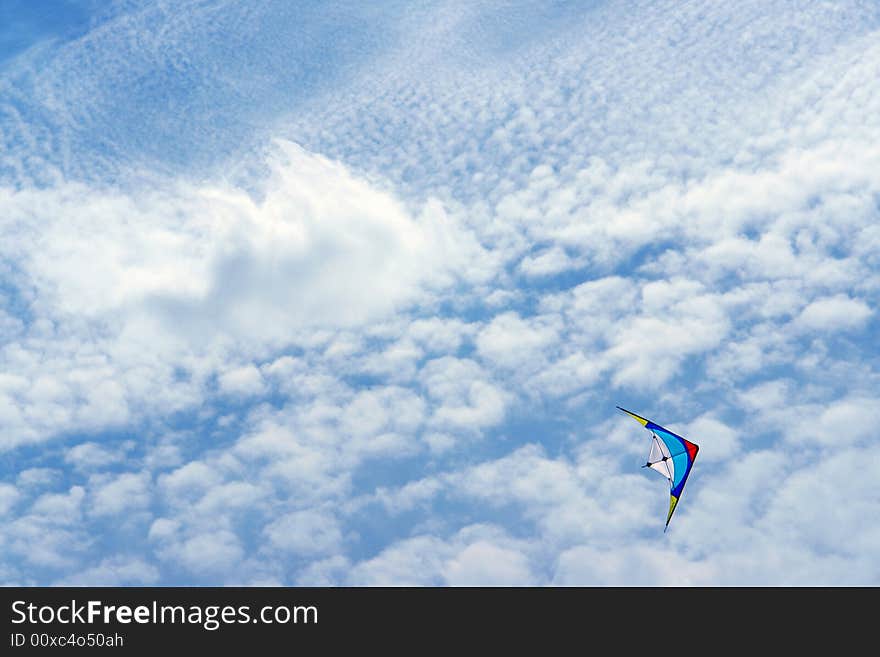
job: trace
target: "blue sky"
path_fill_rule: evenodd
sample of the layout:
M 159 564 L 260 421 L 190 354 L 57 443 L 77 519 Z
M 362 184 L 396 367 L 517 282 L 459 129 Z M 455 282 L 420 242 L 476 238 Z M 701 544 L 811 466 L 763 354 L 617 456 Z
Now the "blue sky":
M 709 2 L 261 3 L 124 1 L 5 3 L 0 24 L 0 581 L 6 584 L 601 585 L 877 584 L 880 571 L 878 460 L 874 427 L 880 418 L 877 305 L 880 289 L 880 11 L 875 2 Z M 614 409 L 619 403 L 699 443 L 701 452 L 669 531 L 663 534 L 669 487 L 641 467 L 650 446 L 648 433 Z

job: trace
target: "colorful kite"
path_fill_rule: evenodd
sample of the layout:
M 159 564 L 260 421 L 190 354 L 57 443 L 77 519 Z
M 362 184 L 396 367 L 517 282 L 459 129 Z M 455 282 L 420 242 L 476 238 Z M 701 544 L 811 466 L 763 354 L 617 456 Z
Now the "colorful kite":
M 692 468 L 699 449 L 697 445 L 655 423 L 618 406 L 617 408 L 631 416 L 646 428 L 652 432 L 652 444 L 647 463 L 643 467 L 649 467 L 657 471 L 669 480 L 671 488 L 671 496 L 669 510 L 664 531 L 668 528 L 670 520 L 680 498 L 685 484 Z

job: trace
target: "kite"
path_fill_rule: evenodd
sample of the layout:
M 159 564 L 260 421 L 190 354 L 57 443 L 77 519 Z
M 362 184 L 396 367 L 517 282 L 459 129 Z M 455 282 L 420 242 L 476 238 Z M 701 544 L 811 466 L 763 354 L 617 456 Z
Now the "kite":
M 664 532 L 667 528 L 681 496 L 684 487 L 692 468 L 699 449 L 697 445 L 653 422 L 618 406 L 618 409 L 626 413 L 652 432 L 652 443 L 647 463 L 641 467 L 649 467 L 657 471 L 670 481 L 670 505 Z

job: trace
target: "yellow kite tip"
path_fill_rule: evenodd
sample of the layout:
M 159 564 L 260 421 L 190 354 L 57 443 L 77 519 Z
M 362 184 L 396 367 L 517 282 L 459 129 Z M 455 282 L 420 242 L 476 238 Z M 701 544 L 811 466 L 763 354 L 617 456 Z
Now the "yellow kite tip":
M 632 417 L 637 421 L 645 427 L 649 421 L 649 420 L 627 410 L 619 406 L 617 406 L 618 409 L 626 413 Z

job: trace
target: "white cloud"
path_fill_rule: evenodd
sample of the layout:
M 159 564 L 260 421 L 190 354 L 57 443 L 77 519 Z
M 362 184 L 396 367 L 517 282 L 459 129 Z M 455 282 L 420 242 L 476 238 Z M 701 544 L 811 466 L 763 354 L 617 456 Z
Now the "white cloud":
M 67 493 L 51 494 L 45 494 L 36 499 L 31 508 L 32 513 L 48 518 L 57 523 L 70 524 L 76 523 L 80 519 L 81 507 L 85 494 L 84 488 L 80 486 L 72 486 Z
M 103 587 L 112 586 L 150 586 L 155 585 L 159 578 L 159 571 L 156 566 L 135 558 L 113 557 L 102 561 L 95 566 L 57 581 L 54 585 L 61 586 L 99 586 Z
M 175 535 L 160 537 L 157 553 L 161 559 L 183 568 L 198 576 L 217 578 L 227 578 L 234 572 L 244 555 L 244 551 L 238 538 L 233 532 L 225 529 L 201 532 L 187 538 Z
M 0 515 L 5 515 L 13 509 L 20 496 L 18 491 L 14 485 L 2 483 L 4 484 L 0 484 Z
M 254 365 L 250 364 L 245 366 L 239 367 L 222 373 L 219 377 L 218 381 L 220 389 L 226 394 L 244 397 L 259 395 L 264 393 L 265 389 L 264 381 L 260 372 Z
M 32 567 L 53 569 L 69 569 L 75 566 L 83 552 L 87 550 L 90 541 L 83 530 L 82 506 L 86 491 L 80 486 L 73 486 L 65 493 L 40 495 L 23 514 L 7 523 L 5 532 L 0 537 L 0 545 L 5 553 L 14 555 Z
M 68 449 L 63 458 L 79 470 L 91 470 L 104 468 L 110 465 L 117 463 L 121 460 L 122 455 L 106 447 L 94 442 L 85 442 Z
M 193 507 L 193 512 L 204 518 L 224 518 L 230 515 L 246 515 L 254 508 L 264 503 L 267 496 L 267 490 L 258 483 L 252 483 L 248 481 L 232 481 L 227 483 L 216 485 L 208 490 L 205 494 Z
M 534 256 L 528 256 L 521 261 L 519 267 L 522 272 L 528 276 L 535 277 L 546 276 L 555 274 L 582 266 L 583 263 L 569 257 L 561 247 L 556 246 L 542 251 Z
M 870 428 L 877 424 L 874 312 L 880 290 L 878 13 L 866 3 L 811 4 L 794 13 L 783 3 L 749 0 L 732 6 L 701 2 L 559 7 L 432 5 L 383 19 L 381 35 L 358 13 L 345 44 L 320 37 L 323 18 L 292 13 L 272 2 L 247 10 L 182 1 L 172 22 L 151 6 L 94 27 L 83 38 L 26 53 L 0 73 L 0 400 L 1 450 L 17 450 L 0 501 L 9 530 L 0 537 L 4 581 L 391 584 L 869 582 L 876 570 L 877 532 L 863 522 L 876 504 Z M 614 395 L 656 409 L 704 447 L 671 531 L 658 543 L 668 501 L 666 483 L 639 467 L 646 447 L 608 418 Z M 282 138 L 259 156 L 250 132 Z M 228 49 L 230 33 L 248 47 Z
M 534 584 L 534 577 L 530 569 L 527 557 L 521 553 L 511 549 L 500 547 L 486 541 L 477 541 L 467 546 L 446 564 L 446 582 L 451 586 L 526 586 Z
M 553 584 L 568 586 L 576 585 L 589 586 L 621 585 L 652 586 L 694 586 L 707 585 L 716 580 L 717 573 L 712 563 L 691 561 L 674 550 L 646 544 L 633 546 L 621 546 L 613 550 L 598 549 L 586 546 L 574 548 L 561 554 L 558 561 Z
M 447 540 L 429 536 L 416 536 L 393 543 L 374 558 L 355 564 L 349 572 L 349 582 L 354 585 L 366 586 L 401 585 L 444 585 L 448 586 L 469 585 L 503 586 L 527 583 L 534 580 L 528 556 L 524 552 L 529 546 L 512 539 L 496 527 L 481 525 L 474 525 L 463 528 Z
M 216 368 L 220 388 L 225 394 L 251 396 L 265 391 L 255 365 L 219 366 L 229 344 L 249 355 L 295 341 L 298 329 L 320 326 L 360 325 L 458 280 L 480 247 L 439 205 L 430 202 L 415 216 L 390 194 L 355 176 L 341 164 L 280 141 L 266 162 L 270 170 L 261 200 L 228 186 L 197 186 L 173 181 L 152 190 L 105 190 L 74 183 L 43 189 L 0 189 L 4 256 L 20 267 L 35 290 L 34 311 L 54 327 L 44 336 L 35 322 L 29 335 L 0 353 L 7 374 L 0 384 L 0 410 L 14 428 L 8 446 L 78 427 L 97 428 L 124 425 L 140 414 L 192 404 L 204 393 L 203 382 Z M 27 390 L 17 384 L 30 378 L 37 382 Z M 181 364 L 191 376 L 182 378 L 176 373 Z
M 355 565 L 346 573 L 349 583 L 355 586 L 416 586 L 437 585 L 442 583 L 443 555 L 444 547 L 441 540 L 430 536 L 419 536 L 390 545 L 377 557 Z
M 648 389 L 659 388 L 678 372 L 685 358 L 710 351 L 719 346 L 730 330 L 730 321 L 718 297 L 707 294 L 697 294 L 652 310 L 653 299 L 646 298 L 643 288 L 643 300 L 646 304 L 645 311 L 618 324 L 607 354 L 616 365 L 612 379 L 616 385 Z
M 533 370 L 541 360 L 543 350 L 556 344 L 558 337 L 557 329 L 553 325 L 552 320 L 540 317 L 524 321 L 517 313 L 509 312 L 497 316 L 484 328 L 480 332 L 475 341 L 479 355 L 491 363 L 508 368 L 522 367 Z
M 397 490 L 389 490 L 383 487 L 377 488 L 376 497 L 391 514 L 410 510 L 419 505 L 424 506 L 439 494 L 448 483 L 441 479 L 432 477 L 409 482 Z
M 794 407 L 788 417 L 790 422 L 785 431 L 789 440 L 796 443 L 800 441 L 815 441 L 829 447 L 842 447 L 855 443 L 868 441 L 876 435 L 876 428 L 880 420 L 880 398 L 867 396 L 853 395 L 845 398 L 816 405 Z
M 67 218 L 63 225 L 50 223 L 43 228 L 43 249 L 32 253 L 31 276 L 60 311 L 92 315 L 137 302 L 158 304 L 140 311 L 155 314 L 177 309 L 178 331 L 193 322 L 203 325 L 202 313 L 210 314 L 219 330 L 255 337 L 274 337 L 294 326 L 328 322 L 358 321 L 409 296 L 420 278 L 415 264 L 425 246 L 420 228 L 389 196 L 354 178 L 341 166 L 290 145 L 281 145 L 273 163 L 272 187 L 259 205 L 235 190 L 177 188 L 170 194 L 145 193 L 143 198 L 95 195 L 91 190 L 76 188 L 59 192 L 26 192 L 6 194 L 11 218 L 31 215 L 34 207 L 54 207 Z M 260 325 L 247 311 L 259 310 Z M 83 206 L 80 198 L 94 199 Z M 222 290 L 223 300 L 213 297 Z
M 805 463 L 784 480 L 761 520 L 762 530 L 786 543 L 814 546 L 816 550 L 854 559 L 874 553 L 880 546 L 880 531 L 864 520 L 873 515 L 880 500 L 869 480 L 880 473 L 880 462 L 873 449 L 861 450 L 844 449 L 840 450 L 818 463 Z M 860 471 L 867 476 L 857 476 Z
M 439 404 L 433 414 L 432 423 L 439 426 L 449 426 L 460 429 L 473 430 L 498 424 L 505 416 L 509 395 L 490 382 L 487 376 L 475 361 L 445 357 L 429 361 L 421 370 L 420 376 L 430 398 Z
M 31 489 L 50 488 L 61 476 L 61 471 L 50 468 L 28 468 L 19 472 L 17 479 L 17 485 L 23 489 Z
M 425 411 L 424 401 L 409 390 L 390 386 L 374 390 L 369 390 L 357 393 L 343 411 L 340 428 L 346 435 L 360 437 L 374 435 L 390 430 L 398 432 L 405 436 L 411 436 L 423 422 Z
M 303 557 L 335 553 L 340 549 L 342 542 L 342 534 L 337 521 L 332 515 L 310 510 L 287 513 L 269 524 L 263 530 L 271 545 L 280 551 Z
M 143 473 L 126 473 L 114 477 L 96 476 L 90 483 L 90 487 L 93 491 L 90 512 L 97 516 L 113 516 L 142 509 L 148 506 L 150 500 L 151 486 L 150 477 Z
M 222 477 L 212 468 L 203 462 L 195 461 L 186 464 L 170 473 L 159 477 L 158 484 L 164 491 L 173 504 L 185 504 L 197 499 L 212 487 L 220 483 Z
M 722 461 L 737 457 L 740 449 L 740 441 L 737 431 L 719 420 L 707 415 L 703 415 L 688 424 L 683 434 L 702 448 L 699 453 L 700 463 Z
M 333 586 L 344 580 L 345 576 L 351 565 L 348 559 L 339 555 L 330 558 L 317 560 L 311 563 L 299 573 L 296 583 L 297 586 Z
M 830 331 L 851 328 L 856 328 L 864 324 L 872 314 L 871 310 L 864 302 L 841 295 L 817 299 L 806 306 L 795 321 L 798 326 L 807 330 Z

